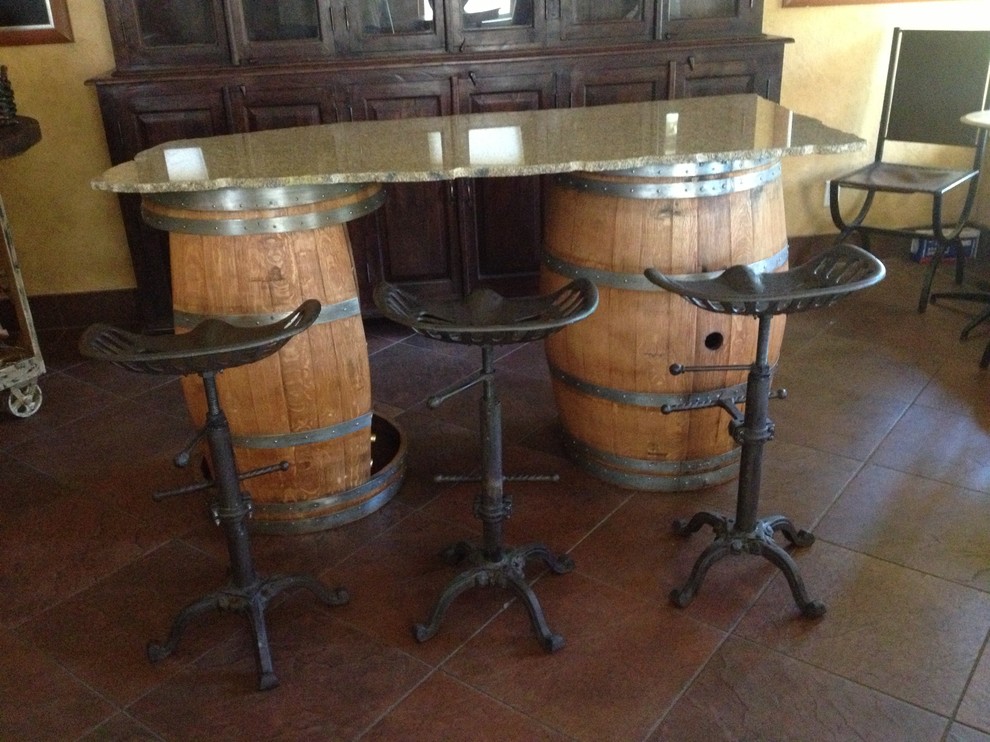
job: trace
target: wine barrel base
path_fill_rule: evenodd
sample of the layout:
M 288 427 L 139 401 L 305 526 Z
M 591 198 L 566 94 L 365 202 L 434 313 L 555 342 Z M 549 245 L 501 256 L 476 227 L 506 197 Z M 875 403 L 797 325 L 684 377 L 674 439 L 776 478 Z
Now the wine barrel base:
M 651 492 L 671 492 L 694 491 L 724 483 L 738 478 L 740 451 L 737 447 L 725 453 L 693 460 L 655 461 L 635 459 L 596 449 L 564 433 L 564 445 L 568 456 L 579 466 L 601 480 L 626 489 Z
M 291 535 L 310 533 L 336 528 L 372 514 L 390 501 L 402 485 L 406 471 L 407 446 L 400 430 L 394 423 L 376 414 L 372 420 L 372 431 L 374 438 L 371 449 L 372 459 L 371 477 L 367 481 L 350 489 L 315 499 L 291 502 L 253 502 L 252 532 L 264 534 Z

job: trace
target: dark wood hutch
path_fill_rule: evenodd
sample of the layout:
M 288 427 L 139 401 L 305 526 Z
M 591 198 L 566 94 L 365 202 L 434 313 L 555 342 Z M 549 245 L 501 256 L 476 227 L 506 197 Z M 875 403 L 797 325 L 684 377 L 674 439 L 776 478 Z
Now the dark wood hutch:
M 779 101 L 784 46 L 789 40 L 762 35 L 763 0 L 169 0 L 105 0 L 117 70 L 91 81 L 97 91 L 112 163 L 127 162 L 142 150 L 170 140 L 343 121 L 568 107 L 734 93 L 754 93 Z M 433 296 L 457 295 L 483 285 L 505 292 L 533 289 L 538 271 L 542 226 L 540 177 L 387 185 L 386 206 L 349 226 L 364 311 L 374 312 L 369 293 L 378 280 L 387 279 Z M 171 326 L 167 235 L 143 224 L 138 196 L 121 195 L 122 212 L 137 281 L 141 324 L 148 330 Z

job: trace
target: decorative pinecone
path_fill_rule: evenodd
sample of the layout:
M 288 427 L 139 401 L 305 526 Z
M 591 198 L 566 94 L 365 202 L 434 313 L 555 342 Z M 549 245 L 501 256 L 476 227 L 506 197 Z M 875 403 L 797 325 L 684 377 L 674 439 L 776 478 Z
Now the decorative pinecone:
M 7 66 L 0 66 L 0 125 L 16 123 L 16 108 L 13 90 L 7 74 Z

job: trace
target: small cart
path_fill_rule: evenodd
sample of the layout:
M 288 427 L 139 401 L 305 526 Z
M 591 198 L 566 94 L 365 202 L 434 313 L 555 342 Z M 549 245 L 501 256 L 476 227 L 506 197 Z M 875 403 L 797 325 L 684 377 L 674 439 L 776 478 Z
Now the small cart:
M 13 307 L 17 328 L 13 333 L 0 326 L 0 401 L 4 410 L 17 417 L 24 418 L 31 416 L 41 407 L 42 393 L 37 381 L 45 370 L 12 238 L 6 211 L 0 198 L 0 289 L 0 299 L 8 299 Z M 37 121 L 28 117 L 16 116 L 13 122 L 0 122 L 0 158 L 8 158 L 21 154 L 41 139 L 40 128 Z

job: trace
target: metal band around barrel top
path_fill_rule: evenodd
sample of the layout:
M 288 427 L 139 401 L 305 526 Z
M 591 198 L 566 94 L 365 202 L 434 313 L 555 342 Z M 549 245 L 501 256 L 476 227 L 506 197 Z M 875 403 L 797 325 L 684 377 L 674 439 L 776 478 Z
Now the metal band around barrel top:
M 142 208 L 142 216 L 149 225 L 166 231 L 187 234 L 229 236 L 305 231 L 350 221 L 372 212 L 384 203 L 385 191 L 377 190 L 367 198 L 351 204 L 294 215 L 279 216 L 256 219 L 202 219 L 178 217 L 159 214 L 147 208 Z M 157 199 L 146 196 L 153 204 Z
M 214 211 L 231 212 L 264 209 L 278 209 L 316 203 L 353 194 L 369 187 L 368 183 L 344 183 L 340 184 L 321 184 L 257 188 L 230 187 L 207 191 L 180 191 L 146 194 L 148 200 L 166 207 L 202 211 Z
M 550 372 L 553 377 L 562 383 L 584 394 L 606 400 L 636 407 L 654 408 L 658 409 L 664 406 L 681 407 L 695 409 L 700 407 L 702 402 L 708 402 L 710 407 L 720 399 L 731 400 L 745 397 L 746 383 L 739 384 L 708 391 L 684 394 L 629 391 L 598 385 L 576 377 L 551 364 Z
M 553 272 L 571 279 L 586 278 L 600 287 L 605 287 L 639 291 L 655 291 L 663 289 L 647 279 L 643 273 L 623 273 L 606 271 L 577 265 L 545 252 L 543 258 L 544 264 Z M 772 272 L 786 265 L 789 257 L 789 248 L 786 244 L 781 250 L 769 257 L 748 265 L 752 270 L 759 273 Z M 689 277 L 715 277 L 721 273 L 721 269 L 695 274 L 680 274 L 671 277 L 676 279 Z
M 207 319 L 220 319 L 232 325 L 247 327 L 259 326 L 279 321 L 290 315 L 290 311 L 266 314 L 252 314 L 230 315 L 211 314 L 207 315 L 173 310 L 173 323 L 175 327 L 190 329 Z M 336 303 L 323 305 L 315 324 L 319 324 L 360 316 L 360 304 L 359 299 L 355 297 Z
M 564 443 L 566 449 L 579 464 L 604 480 L 621 486 L 648 491 L 682 491 L 699 489 L 729 480 L 736 475 L 740 453 L 738 448 L 708 458 L 679 461 L 655 461 L 630 458 L 596 449 L 571 436 L 565 436 Z
M 556 181 L 562 186 L 598 195 L 620 198 L 643 199 L 667 199 L 713 197 L 753 189 L 779 179 L 781 174 L 781 162 L 767 164 L 757 163 L 758 169 L 728 170 L 724 177 L 712 177 L 704 175 L 684 177 L 674 173 L 666 177 L 683 178 L 669 182 L 658 183 L 644 182 L 628 182 L 604 180 L 583 172 L 559 174 Z M 638 177 L 665 177 L 664 173 L 644 169 L 619 173 L 608 173 L 608 175 L 634 175 Z
M 367 414 L 323 428 L 303 431 L 262 435 L 232 435 L 233 444 L 247 448 L 278 448 L 317 443 L 331 440 L 371 427 L 372 413 Z

